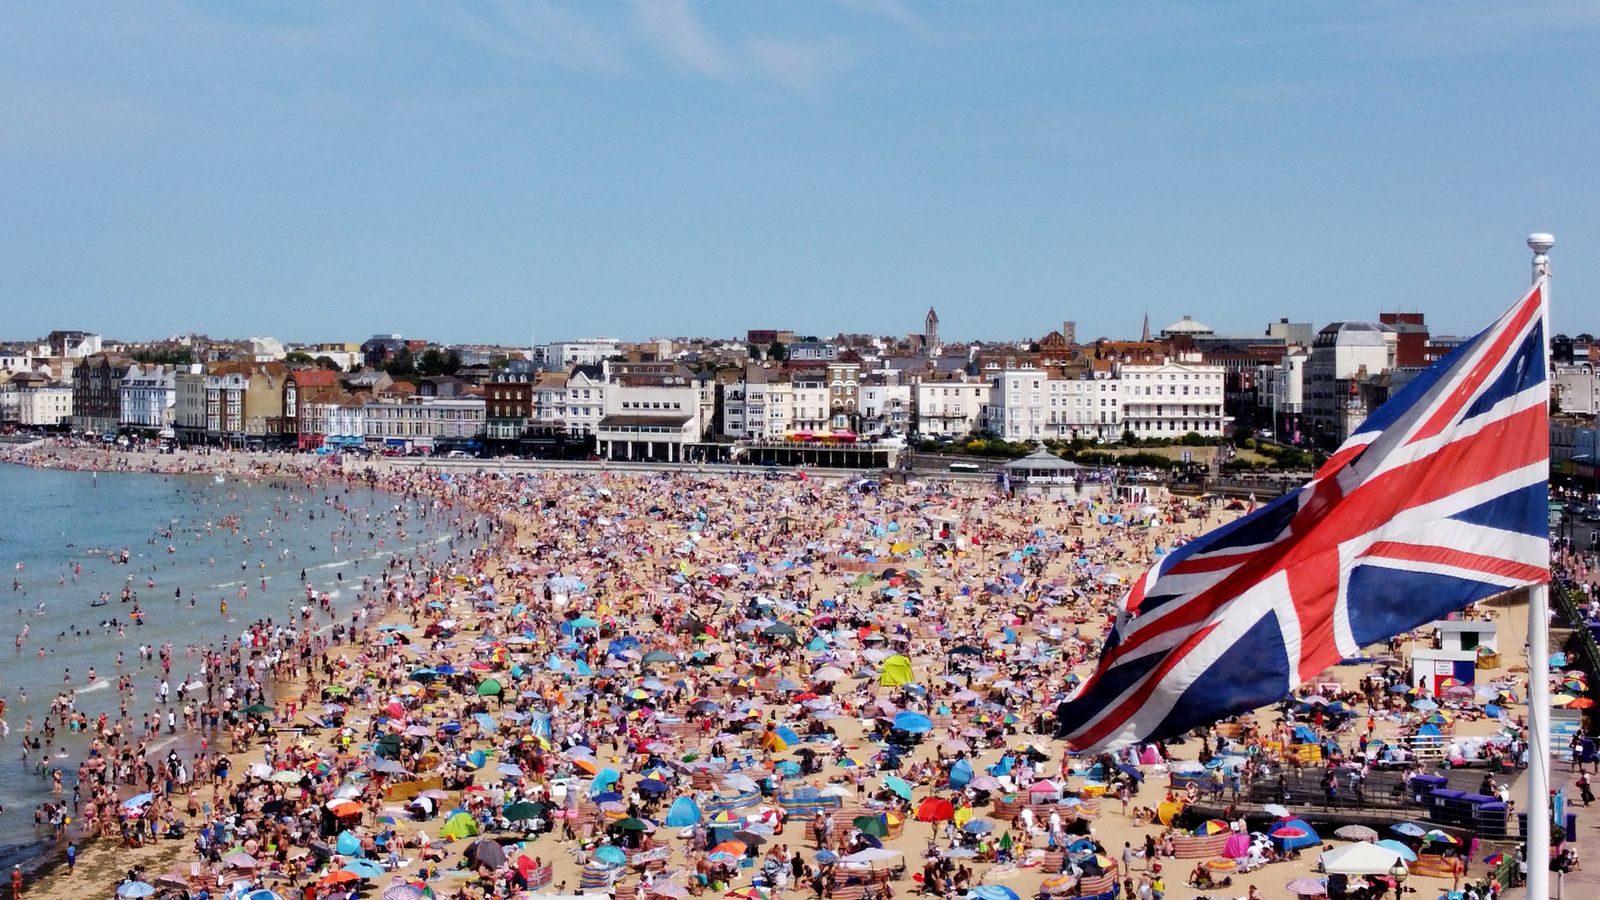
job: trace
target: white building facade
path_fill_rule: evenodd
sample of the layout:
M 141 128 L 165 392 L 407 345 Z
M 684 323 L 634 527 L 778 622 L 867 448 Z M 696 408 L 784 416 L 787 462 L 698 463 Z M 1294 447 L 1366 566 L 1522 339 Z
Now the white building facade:
M 1305 376 L 1303 394 L 1303 411 L 1306 431 L 1328 446 L 1340 445 L 1365 417 L 1367 411 L 1359 402 L 1356 381 L 1392 371 L 1395 358 L 1395 333 L 1382 325 L 1359 321 L 1335 322 L 1321 329 L 1313 340 Z
M 986 379 L 942 379 L 920 381 L 914 386 L 916 431 L 925 437 L 943 435 L 959 437 L 979 432 L 985 407 L 989 404 L 993 389 L 991 382 Z
M 1592 361 L 1582 363 L 1558 365 L 1554 367 L 1553 377 L 1555 397 L 1561 412 L 1578 415 L 1593 416 L 1600 412 L 1600 372 Z
M 482 397 L 412 397 L 402 402 L 370 401 L 363 404 L 361 425 L 367 444 L 430 450 L 439 439 L 468 440 L 482 438 L 485 432 L 486 406 Z M 335 427 L 331 418 L 329 428 Z
M 621 345 L 614 339 L 594 338 L 545 344 L 534 348 L 534 360 L 551 369 L 570 369 L 577 366 L 598 366 L 611 357 L 622 355 Z
M 62 382 L 51 382 L 22 388 L 18 392 L 18 425 L 27 428 L 47 428 L 54 429 L 64 427 L 70 423 L 73 410 L 73 389 L 69 384 Z
M 1220 438 L 1226 433 L 1227 417 L 1223 411 L 1225 370 L 1221 367 L 1168 361 L 1160 364 L 1124 364 L 1118 370 L 1123 430 L 1142 438 L 1179 438 L 1192 432 L 1207 438 Z
M 860 389 L 861 434 L 870 435 L 892 434 L 904 436 L 910 429 L 913 395 L 911 385 L 889 383 L 864 383 Z
M 203 440 L 206 432 L 206 375 L 200 372 L 180 372 L 174 378 L 175 394 L 173 425 L 181 442 L 192 442 Z
M 574 368 L 568 378 L 566 386 L 566 421 L 569 434 L 576 436 L 591 436 L 596 434 L 600 420 L 605 416 L 607 385 L 603 374 L 592 368 Z
M 121 384 L 121 425 L 127 428 L 149 431 L 160 431 L 173 427 L 176 407 L 176 381 L 178 370 L 170 366 L 154 364 L 142 365 L 136 363 L 130 367 Z M 201 370 L 197 365 L 189 369 L 191 374 Z
M 1076 440 L 1081 439 L 1114 440 L 1120 437 L 1123 426 L 1120 382 L 1113 378 L 1051 378 L 1046 372 L 1035 369 L 1005 370 L 991 377 L 990 402 L 985 406 L 981 425 L 984 431 L 1010 441 Z
M 595 430 L 599 455 L 606 459 L 678 462 L 692 458 L 687 445 L 700 442 L 705 434 L 701 388 L 681 374 L 660 376 L 619 376 L 606 385 L 604 414 Z

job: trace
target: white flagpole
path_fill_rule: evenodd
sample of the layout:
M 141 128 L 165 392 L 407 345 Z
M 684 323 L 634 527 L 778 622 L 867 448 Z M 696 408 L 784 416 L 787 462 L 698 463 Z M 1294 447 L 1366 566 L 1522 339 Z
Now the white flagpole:
M 1546 582 L 1529 588 L 1528 627 L 1528 757 L 1525 850 L 1527 869 L 1526 897 L 1530 900 L 1549 900 L 1550 803 L 1549 784 L 1550 754 L 1550 713 L 1548 625 L 1549 587 Z M 1542 285 L 1541 314 L 1544 324 L 1545 369 L 1549 372 L 1549 271 L 1547 254 L 1555 242 L 1550 234 L 1534 233 L 1526 241 L 1533 252 L 1532 273 L 1534 285 Z

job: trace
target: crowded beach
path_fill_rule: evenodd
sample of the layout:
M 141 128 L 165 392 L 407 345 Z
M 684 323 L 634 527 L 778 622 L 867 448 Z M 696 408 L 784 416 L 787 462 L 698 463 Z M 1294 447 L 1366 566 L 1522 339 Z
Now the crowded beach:
M 1090 670 L 1130 579 L 1184 541 L 1245 512 L 1248 501 L 1165 495 L 1036 497 L 976 484 L 906 483 L 817 472 L 716 476 L 687 472 L 466 472 L 266 454 L 167 456 L 40 448 L 4 451 L 6 462 L 297 482 L 333 504 L 347 486 L 379 487 L 455 528 L 454 551 L 393 556 L 343 607 L 308 597 L 297 621 L 257 622 L 204 654 L 204 699 L 177 725 L 198 741 L 192 751 L 149 752 L 149 721 L 99 719 L 88 756 L 63 767 L 78 804 L 39 834 L 73 858 L 44 875 L 13 873 L 25 896 L 320 898 L 737 897 L 881 898 L 903 893 L 1000 900 L 1030 897 L 1265 897 L 1496 896 L 1519 879 L 1513 783 L 1525 761 L 1526 613 L 1515 597 L 1492 600 L 1329 670 L 1290 699 L 1174 740 L 1079 756 L 1055 737 L 1054 708 Z M 1583 770 L 1596 748 L 1578 728 L 1571 733 L 1572 808 L 1592 800 Z M 1586 675 L 1556 660 L 1557 702 L 1580 710 L 1590 703 Z M 1592 605 L 1591 560 L 1563 554 L 1560 566 Z M 1452 668 L 1417 667 L 1454 647 Z M 1568 845 L 1557 864 L 1580 863 Z

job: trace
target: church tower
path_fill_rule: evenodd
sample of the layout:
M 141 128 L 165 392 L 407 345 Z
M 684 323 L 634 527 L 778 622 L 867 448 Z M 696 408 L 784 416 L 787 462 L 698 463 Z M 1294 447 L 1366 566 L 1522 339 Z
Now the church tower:
M 939 318 L 934 308 L 930 307 L 925 317 L 923 335 L 924 347 L 929 357 L 937 357 L 942 349 L 939 340 L 938 330 L 939 326 Z

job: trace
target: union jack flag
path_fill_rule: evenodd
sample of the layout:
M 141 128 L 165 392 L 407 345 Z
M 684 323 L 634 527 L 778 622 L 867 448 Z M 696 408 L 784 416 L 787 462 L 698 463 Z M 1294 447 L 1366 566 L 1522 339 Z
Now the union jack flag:
M 1307 484 L 1165 556 L 1134 583 L 1119 612 L 1094 673 L 1057 710 L 1057 732 L 1079 750 L 1107 750 L 1174 735 L 1283 699 L 1298 685 L 1370 644 L 1420 626 L 1474 601 L 1548 579 L 1547 483 L 1549 450 L 1543 281 L 1491 326 L 1421 373 L 1369 416 Z

